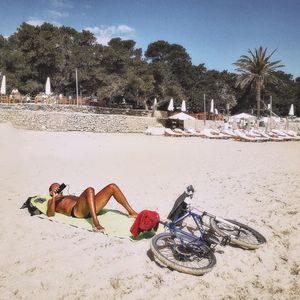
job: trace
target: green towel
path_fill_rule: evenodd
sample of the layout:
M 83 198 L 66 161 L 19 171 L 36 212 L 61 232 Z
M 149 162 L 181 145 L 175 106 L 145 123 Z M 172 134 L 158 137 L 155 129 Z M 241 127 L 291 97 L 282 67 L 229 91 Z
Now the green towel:
M 134 240 L 139 240 L 145 238 L 149 238 L 155 235 L 155 231 L 151 231 L 142 233 L 137 237 L 133 237 L 130 232 L 130 229 L 135 219 L 133 218 L 129 218 L 128 215 L 121 212 L 117 210 L 107 209 L 102 209 L 98 217 L 100 223 L 105 229 L 105 233 L 108 235 L 121 238 L 130 238 Z M 92 218 L 75 218 L 56 212 L 53 217 L 47 217 L 47 204 L 51 197 L 48 193 L 45 195 L 40 195 L 36 196 L 31 199 L 31 204 L 41 211 L 42 213 L 40 217 L 66 224 L 91 231 L 92 231 Z M 162 228 L 158 228 L 160 232 Z

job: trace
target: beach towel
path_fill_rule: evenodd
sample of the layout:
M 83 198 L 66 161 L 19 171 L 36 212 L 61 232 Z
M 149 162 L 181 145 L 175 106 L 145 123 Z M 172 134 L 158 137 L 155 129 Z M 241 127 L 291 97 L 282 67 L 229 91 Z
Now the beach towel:
M 98 216 L 99 221 L 101 225 L 105 228 L 105 234 L 116 237 L 121 238 L 129 238 L 133 240 L 140 240 L 145 238 L 149 238 L 155 235 L 156 231 L 152 230 L 144 232 L 135 237 L 131 234 L 130 229 L 136 219 L 128 217 L 128 215 L 117 210 L 111 209 L 102 209 Z M 91 218 L 75 218 L 56 212 L 53 217 L 47 217 L 47 205 L 48 201 L 52 197 L 48 194 L 44 195 L 38 195 L 30 198 L 30 205 L 38 209 L 42 213 L 38 217 L 61 223 L 70 225 L 79 228 L 87 230 L 92 231 L 92 227 L 93 223 Z M 20 208 L 25 208 L 24 205 Z

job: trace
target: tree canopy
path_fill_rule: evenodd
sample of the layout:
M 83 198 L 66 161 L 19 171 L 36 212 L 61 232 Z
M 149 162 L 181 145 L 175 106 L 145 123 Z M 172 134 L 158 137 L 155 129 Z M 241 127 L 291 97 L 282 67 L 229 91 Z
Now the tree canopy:
M 242 80 L 237 74 L 225 71 L 208 70 L 203 63 L 198 65 L 193 65 L 190 57 L 185 48 L 180 45 L 161 40 L 150 43 L 144 53 L 141 49 L 136 47 L 136 42 L 132 40 L 123 40 L 119 38 L 114 38 L 105 46 L 97 43 L 95 36 L 91 32 L 83 30 L 79 32 L 72 28 L 63 26 L 57 27 L 46 22 L 40 26 L 33 26 L 23 22 L 13 35 L 6 38 L 0 35 L 0 74 L 7 76 L 7 91 L 18 88 L 21 93 L 35 95 L 43 91 L 47 77 L 51 77 L 52 91 L 58 94 L 62 93 L 67 96 L 75 94 L 75 71 L 77 67 L 79 80 L 79 92 L 84 96 L 96 96 L 99 105 L 108 106 L 118 106 L 125 103 L 130 107 L 149 109 L 156 97 L 158 101 L 158 108 L 165 109 L 171 97 L 175 102 L 175 107 L 179 107 L 182 100 L 186 100 L 189 111 L 203 111 L 203 94 L 206 94 L 207 103 L 214 98 L 216 108 L 220 111 L 225 110 L 228 104 L 232 112 L 255 109 L 255 86 L 245 89 L 236 84 Z M 266 51 L 262 48 L 256 53 L 250 53 L 250 57 L 242 56 L 236 63 L 238 71 L 245 70 L 246 63 L 254 62 L 257 53 L 266 59 L 272 72 L 272 81 L 263 80 L 264 88 L 261 92 L 261 102 L 266 103 L 271 94 L 273 98 L 273 108 L 275 113 L 281 115 L 287 115 L 290 104 L 294 103 L 296 112 L 300 112 L 300 78 L 293 79 L 292 75 L 276 70 L 278 63 L 270 62 Z M 264 73 L 263 78 L 270 77 L 268 73 Z M 251 82 L 254 78 L 248 77 L 246 81 Z
M 237 71 L 241 73 L 237 79 L 237 84 L 241 86 L 242 88 L 248 85 L 254 85 L 255 90 L 256 94 L 257 110 L 257 115 L 260 116 L 261 93 L 267 81 L 278 86 L 280 82 L 279 78 L 276 73 L 276 69 L 283 67 L 280 63 L 280 61 L 272 61 L 270 60 L 272 56 L 276 50 L 275 50 L 269 55 L 267 55 L 267 48 L 259 47 L 254 52 L 249 49 L 248 52 L 251 55 L 243 55 L 234 63 L 237 68 Z

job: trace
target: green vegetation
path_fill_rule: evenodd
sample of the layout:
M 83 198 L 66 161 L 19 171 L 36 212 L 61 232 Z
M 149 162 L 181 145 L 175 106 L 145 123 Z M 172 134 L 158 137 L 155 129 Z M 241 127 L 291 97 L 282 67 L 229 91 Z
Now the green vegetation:
M 5 74 L 7 79 L 8 92 L 13 88 L 18 88 L 21 93 L 34 95 L 43 91 L 47 76 L 51 78 L 52 89 L 56 94 L 75 95 L 75 69 L 78 68 L 79 82 L 79 91 L 84 96 L 96 96 L 99 105 L 106 106 L 120 106 L 126 99 L 126 105 L 135 108 L 142 108 L 149 109 L 156 97 L 159 109 L 165 109 L 171 97 L 175 99 L 175 106 L 180 106 L 182 100 L 186 100 L 189 111 L 203 111 L 203 96 L 205 92 L 207 101 L 213 98 L 216 106 L 222 113 L 228 104 L 232 113 L 242 110 L 247 111 L 253 110 L 259 114 L 261 109 L 257 100 L 261 99 L 263 103 L 268 103 L 270 94 L 273 98 L 273 109 L 276 114 L 287 115 L 290 104 L 294 103 L 296 112 L 300 112 L 300 78 L 293 80 L 292 75 L 276 70 L 279 66 L 279 62 L 269 62 L 271 55 L 266 56 L 266 49 L 260 48 L 256 50 L 254 55 L 250 50 L 250 57 L 244 55 L 235 63 L 242 75 L 224 71 L 208 70 L 204 64 L 193 65 L 190 57 L 185 48 L 177 44 L 171 44 L 166 41 L 157 41 L 149 44 L 145 52 L 136 47 L 135 41 L 114 38 L 105 46 L 98 44 L 93 34 L 87 31 L 77 32 L 74 28 L 64 27 L 56 27 L 48 23 L 38 26 L 32 26 L 23 22 L 14 34 L 7 39 L 0 35 L 0 73 Z
M 242 55 L 238 61 L 234 64 L 237 66 L 237 71 L 241 72 L 241 75 L 237 79 L 237 84 L 243 88 L 248 85 L 254 85 L 256 94 L 257 110 L 257 115 L 260 116 L 261 91 L 264 87 L 265 82 L 268 81 L 276 85 L 279 85 L 279 78 L 276 74 L 276 70 L 284 65 L 280 65 L 280 61 L 275 61 L 271 62 L 270 59 L 276 50 L 273 51 L 270 55 L 266 56 L 267 48 L 263 49 L 262 47 L 257 48 L 259 49 L 255 49 L 255 55 L 249 48 L 248 52 L 251 56 Z

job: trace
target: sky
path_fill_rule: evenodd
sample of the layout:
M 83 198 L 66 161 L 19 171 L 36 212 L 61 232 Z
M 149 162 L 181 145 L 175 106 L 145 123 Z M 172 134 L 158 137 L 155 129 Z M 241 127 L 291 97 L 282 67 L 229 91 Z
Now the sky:
M 74 28 L 78 31 L 87 30 L 93 32 L 99 43 L 106 44 L 112 37 L 120 37 L 124 39 L 134 39 L 137 48 L 142 48 L 144 52 L 150 43 L 160 40 L 182 45 L 190 56 L 194 65 L 203 64 L 209 69 L 214 69 L 220 71 L 227 70 L 231 72 L 235 71 L 234 62 L 242 55 L 247 54 L 248 49 L 252 50 L 260 46 L 268 48 L 268 52 L 278 49 L 272 57 L 273 60 L 281 60 L 285 66 L 281 70 L 296 77 L 300 77 L 300 0 L 114 0 L 0 0 L 0 34 L 7 37 L 15 32 L 22 22 L 37 26 L 46 21 L 57 26 L 68 26 Z

